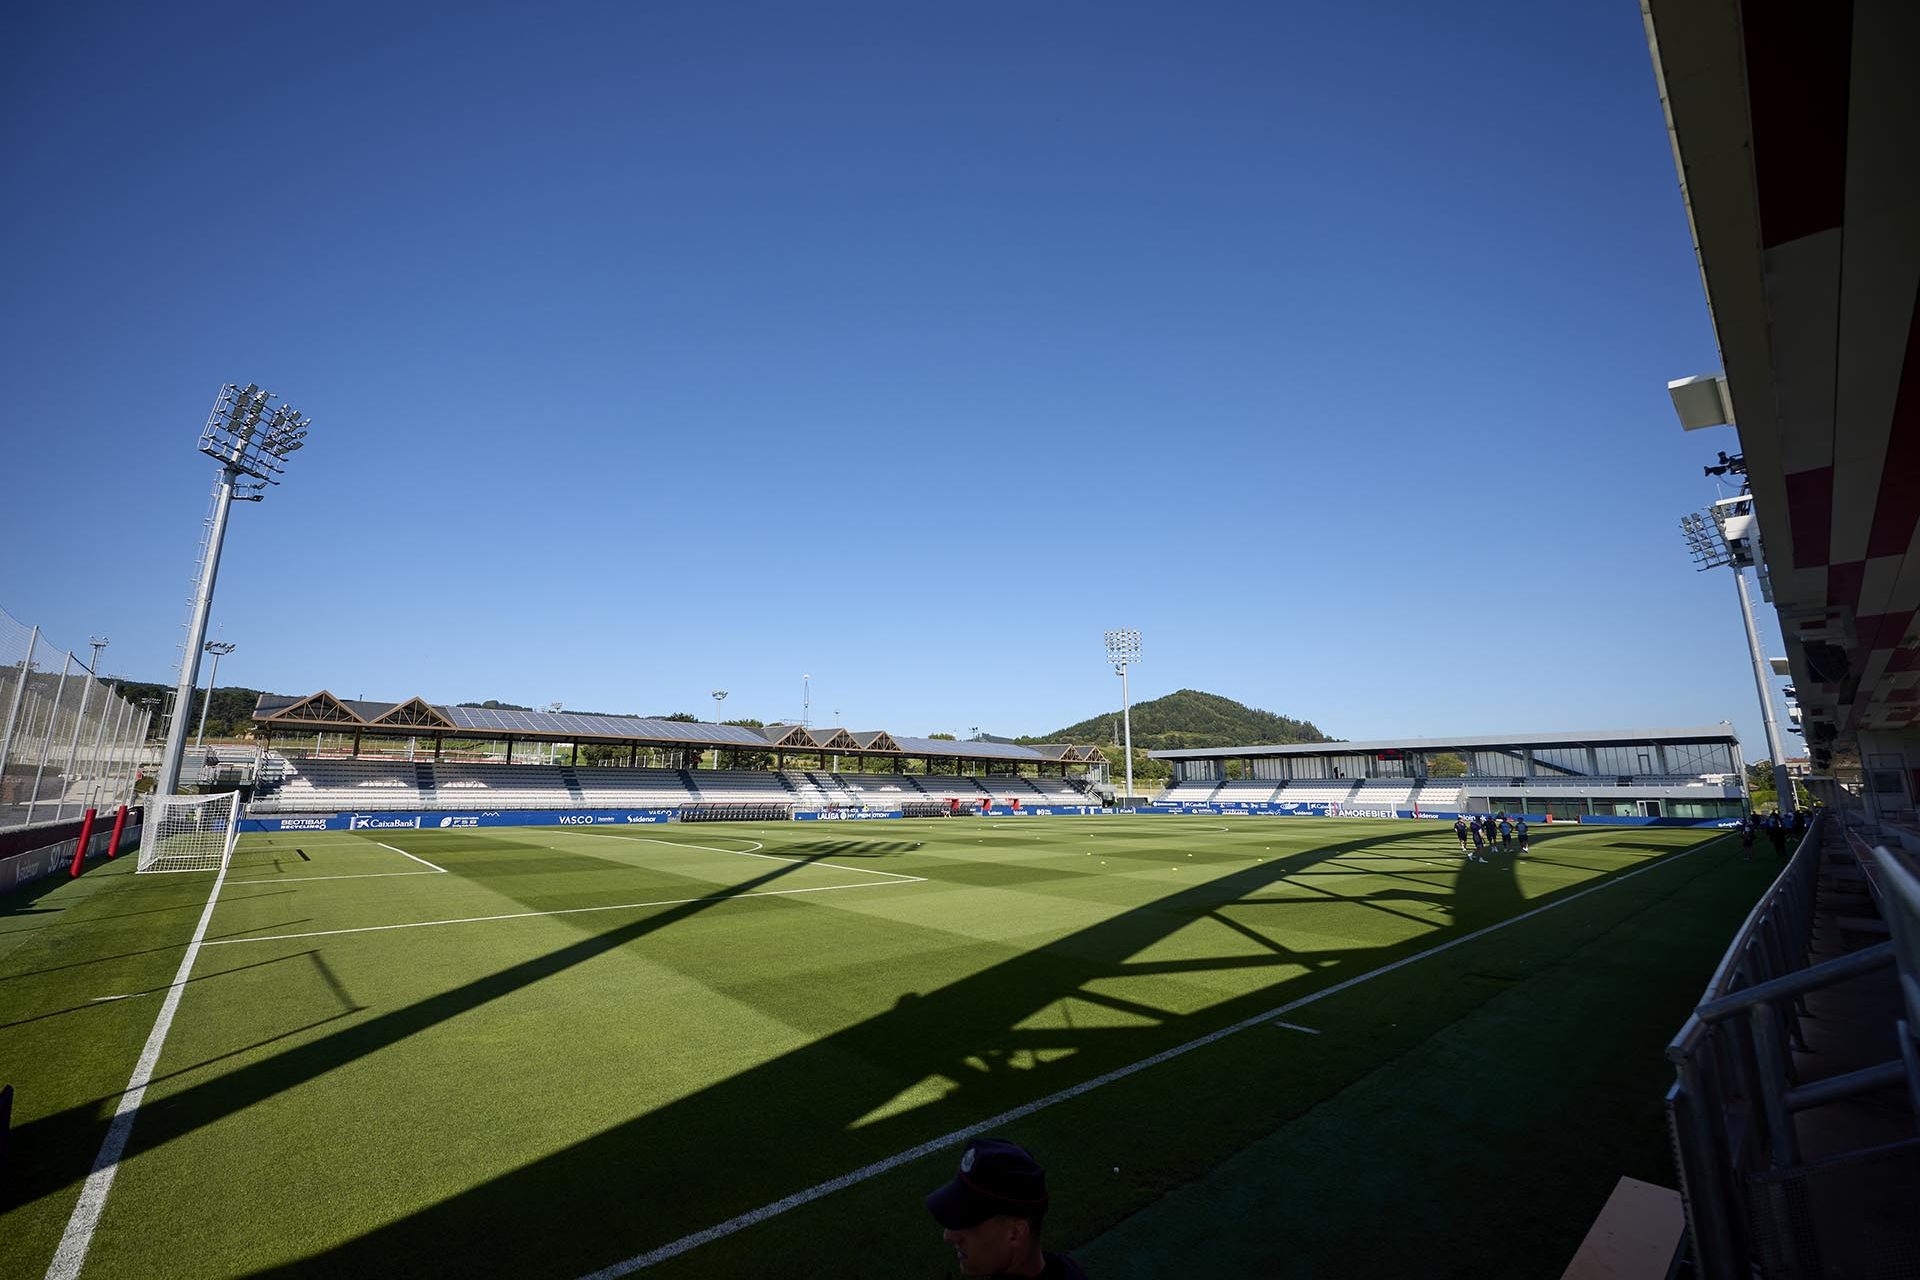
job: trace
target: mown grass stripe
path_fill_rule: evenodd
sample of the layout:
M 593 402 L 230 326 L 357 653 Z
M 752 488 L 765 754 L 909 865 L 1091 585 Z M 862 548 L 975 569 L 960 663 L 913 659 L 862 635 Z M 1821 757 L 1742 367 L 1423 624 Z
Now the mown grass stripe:
M 109 1130 L 95 1159 L 46 1274 L 49 1280 L 71 1280 L 79 1275 L 109 1195 L 135 1121 L 207 931 L 226 875 L 226 863 L 221 863 L 203 911 L 127 1085 L 118 1102 Z
M 1374 979 L 1438 955 L 1684 859 L 1729 837 L 1723 836 L 1608 877 L 1596 884 L 1345 980 L 1103 1074 L 948 1133 L 588 1274 L 582 1280 L 613 1280 L 656 1265 L 940 1151 L 951 1150 L 963 1142 L 1213 1044 Z

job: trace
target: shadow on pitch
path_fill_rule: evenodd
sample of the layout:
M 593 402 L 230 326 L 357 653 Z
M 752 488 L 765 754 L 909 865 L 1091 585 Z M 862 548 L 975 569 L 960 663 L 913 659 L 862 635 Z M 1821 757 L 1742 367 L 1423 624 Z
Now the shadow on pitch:
M 1221 914 L 1298 872 L 1346 853 L 1430 837 L 1425 831 L 1380 836 L 1266 860 L 1152 901 L 1033 950 L 1023 950 L 928 994 L 904 994 L 886 1011 L 300 1262 L 277 1267 L 274 1274 L 319 1277 L 376 1269 L 396 1258 L 427 1259 L 446 1269 L 480 1268 L 499 1273 L 577 1274 L 595 1269 L 796 1190 L 807 1181 L 842 1172 L 1262 1012 L 1297 996 L 1509 917 L 1526 905 L 1509 866 L 1464 866 L 1450 898 L 1451 918 L 1419 918 L 1428 932 L 1374 948 L 1302 950 Z M 1251 969 L 1271 969 L 1274 981 L 1190 1015 L 1169 1012 L 1123 991 L 1126 979 Z M 1224 926 L 1220 955 L 1155 959 L 1142 954 L 1180 930 L 1207 921 Z M 890 1104 L 906 1090 L 935 1077 L 952 1085 L 939 1100 L 891 1113 Z M 1133 1025 L 1074 1026 L 1074 1003 L 1126 1013 Z M 1290 898 L 1259 906 L 1264 913 L 1322 901 Z M 726 1159 L 690 1160 L 699 1151 L 728 1153 Z M 539 1233 L 520 1229 L 531 1218 L 545 1224 Z
M 171 989 L 174 984 L 169 983 L 139 991 L 127 993 L 115 998 L 105 998 L 0 1023 L 0 1031 L 72 1013 L 107 1008 L 125 999 L 135 999 L 152 995 L 160 995 Z M 305 955 L 315 954 L 309 952 L 277 957 L 217 972 L 190 977 L 182 986 L 207 981 L 234 972 L 265 967 Z
M 1283 1002 L 1554 900 L 1523 900 L 1509 864 L 1461 866 L 1450 895 L 1451 920 L 1419 919 L 1430 931 L 1376 947 L 1301 949 L 1267 936 L 1244 920 L 1222 932 L 1221 954 L 1153 960 L 1145 952 L 1188 926 L 1220 923 L 1221 912 L 1324 862 L 1349 854 L 1433 839 L 1422 830 L 1380 835 L 1260 861 L 1128 910 L 1033 950 L 982 944 L 1005 958 L 927 994 L 909 993 L 880 1013 L 296 1263 L 276 1267 L 276 1274 L 316 1276 L 385 1271 L 403 1259 L 447 1271 L 557 1275 L 589 1271 L 835 1174 L 1263 1012 Z M 145 1105 L 133 1132 L 130 1154 L 147 1151 L 778 879 L 819 860 L 817 855 L 778 865 L 754 880 L 607 931 L 248 1064 Z M 1110 989 L 1130 978 L 1268 968 L 1274 980 L 1187 1016 Z M 96 1103 L 27 1124 L 14 1134 L 22 1144 L 97 1143 L 106 1116 Z M 7 1197 L 33 1198 L 72 1184 L 86 1172 L 82 1160 L 24 1169 Z M 1130 1013 L 1133 1025 L 1074 1026 L 1074 1002 Z M 938 1100 L 890 1111 L 901 1092 L 936 1077 L 952 1085 Z M 1259 905 L 1259 919 L 1320 900 L 1292 898 Z M 725 1159 L 688 1159 L 696 1152 L 725 1153 Z
M 141 1107 L 126 1158 L 161 1145 L 566 970 L 792 874 L 817 860 L 806 858 L 777 865 L 757 877 L 617 927 L 586 936 L 570 944 L 399 1009 L 350 1026 L 320 1040 L 299 1045 L 163 1098 L 148 1098 Z M 103 1136 L 113 1108 L 103 1098 L 16 1126 L 11 1137 L 16 1150 L 94 1150 Z M 83 1178 L 87 1167 L 50 1160 L 23 1162 L 0 1187 L 0 1209 L 32 1201 Z M 209 1060 L 213 1061 L 251 1051 L 309 1026 Z M 347 1016 L 344 1011 L 313 1025 L 317 1026 Z M 170 1074 L 200 1069 L 206 1061 Z

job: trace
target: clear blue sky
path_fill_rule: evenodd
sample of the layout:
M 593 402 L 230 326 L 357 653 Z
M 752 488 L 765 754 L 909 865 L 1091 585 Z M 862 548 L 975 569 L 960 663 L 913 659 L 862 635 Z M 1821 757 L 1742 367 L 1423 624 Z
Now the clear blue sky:
M 72 646 L 109 632 L 108 670 L 162 680 L 173 663 L 212 466 L 193 445 L 220 383 L 257 380 L 316 421 L 283 489 L 235 512 L 214 622 L 238 646 L 220 680 L 278 690 L 706 714 L 717 686 L 731 715 L 797 717 L 802 673 L 813 675 L 815 721 L 923 732 L 1043 732 L 1118 704 L 1100 633 L 1127 624 L 1144 634 L 1135 700 L 1195 686 L 1359 737 L 1735 722 L 1750 757 L 1765 755 L 1729 574 L 1695 575 L 1674 522 L 1716 495 L 1699 470 L 1732 431 L 1680 434 L 1663 385 L 1718 365 L 1637 7 L 1610 5 L 456 5 L 19 5 L 0 18 L 9 198 L 0 212 L 6 278 L 0 392 L 5 407 L 2 606 Z

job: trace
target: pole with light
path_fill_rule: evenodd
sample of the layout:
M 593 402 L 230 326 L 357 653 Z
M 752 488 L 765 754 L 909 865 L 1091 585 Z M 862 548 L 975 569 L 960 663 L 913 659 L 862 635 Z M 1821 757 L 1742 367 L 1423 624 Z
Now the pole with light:
M 165 745 L 156 782 L 156 794 L 163 797 L 176 793 L 185 741 L 186 723 L 197 678 L 230 508 L 234 500 L 259 501 L 269 485 L 277 485 L 287 459 L 304 445 L 311 421 L 285 404 L 273 404 L 277 397 L 253 384 L 242 387 L 230 384 L 223 388 L 203 431 L 199 450 L 220 463 L 218 482 Z
M 1774 775 L 1777 801 L 1782 814 L 1791 814 L 1796 807 L 1793 783 L 1786 766 L 1768 678 L 1769 665 L 1762 651 L 1745 576 L 1746 567 L 1754 566 L 1766 588 L 1765 565 L 1751 491 L 1743 482 L 1741 495 L 1716 502 L 1708 511 L 1682 517 L 1680 528 L 1700 571 L 1723 566 L 1732 566 Z M 1736 423 L 1730 387 L 1724 374 L 1707 374 L 1668 382 L 1668 393 L 1684 432 Z M 1707 475 L 1745 474 L 1743 456 L 1719 453 L 1720 466 L 1704 468 Z
M 721 710 L 721 704 L 728 696 L 728 691 L 722 690 L 711 690 L 711 696 L 715 702 L 716 728 L 720 724 Z M 714 761 L 713 766 L 717 771 L 720 766 L 720 748 L 717 744 L 714 748 Z
M 217 669 L 220 658 L 232 653 L 237 646 L 232 642 L 210 641 L 203 646 L 203 651 L 213 656 L 209 677 L 209 682 L 204 700 L 196 734 L 195 745 L 196 752 L 200 749 L 204 738 L 205 727 L 211 700 L 217 680 Z
M 1700 571 L 1726 566 L 1734 570 L 1738 603 L 1747 641 L 1775 782 L 1777 800 L 1782 814 L 1791 814 L 1795 809 L 1793 783 L 1785 763 L 1784 750 L 1773 707 L 1769 678 L 1769 665 L 1761 648 L 1745 573 L 1746 566 L 1756 563 L 1757 526 L 1751 512 L 1751 495 L 1724 500 L 1708 511 L 1682 517 L 1680 525 L 1691 555 Z
M 1107 659 L 1114 667 L 1122 682 L 1126 796 L 1131 802 L 1134 788 L 1130 718 L 1130 695 L 1128 677 L 1129 666 L 1140 659 L 1140 638 L 1138 630 L 1126 629 L 1105 632 L 1105 646 Z
M 88 643 L 92 651 L 92 657 L 90 669 L 95 676 L 100 675 L 100 655 L 102 650 L 110 644 L 110 638 L 103 636 L 90 636 Z

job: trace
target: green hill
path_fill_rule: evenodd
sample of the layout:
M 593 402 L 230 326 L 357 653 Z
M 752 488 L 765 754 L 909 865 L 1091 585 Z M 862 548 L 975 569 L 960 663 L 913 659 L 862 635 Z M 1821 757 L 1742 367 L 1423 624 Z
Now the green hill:
M 1131 708 L 1132 737 L 1137 750 L 1332 741 L 1311 722 L 1256 709 L 1220 695 L 1185 689 Z M 1116 708 L 1069 727 L 1022 741 L 1029 742 L 1060 742 L 1106 746 L 1112 743 L 1121 712 Z

